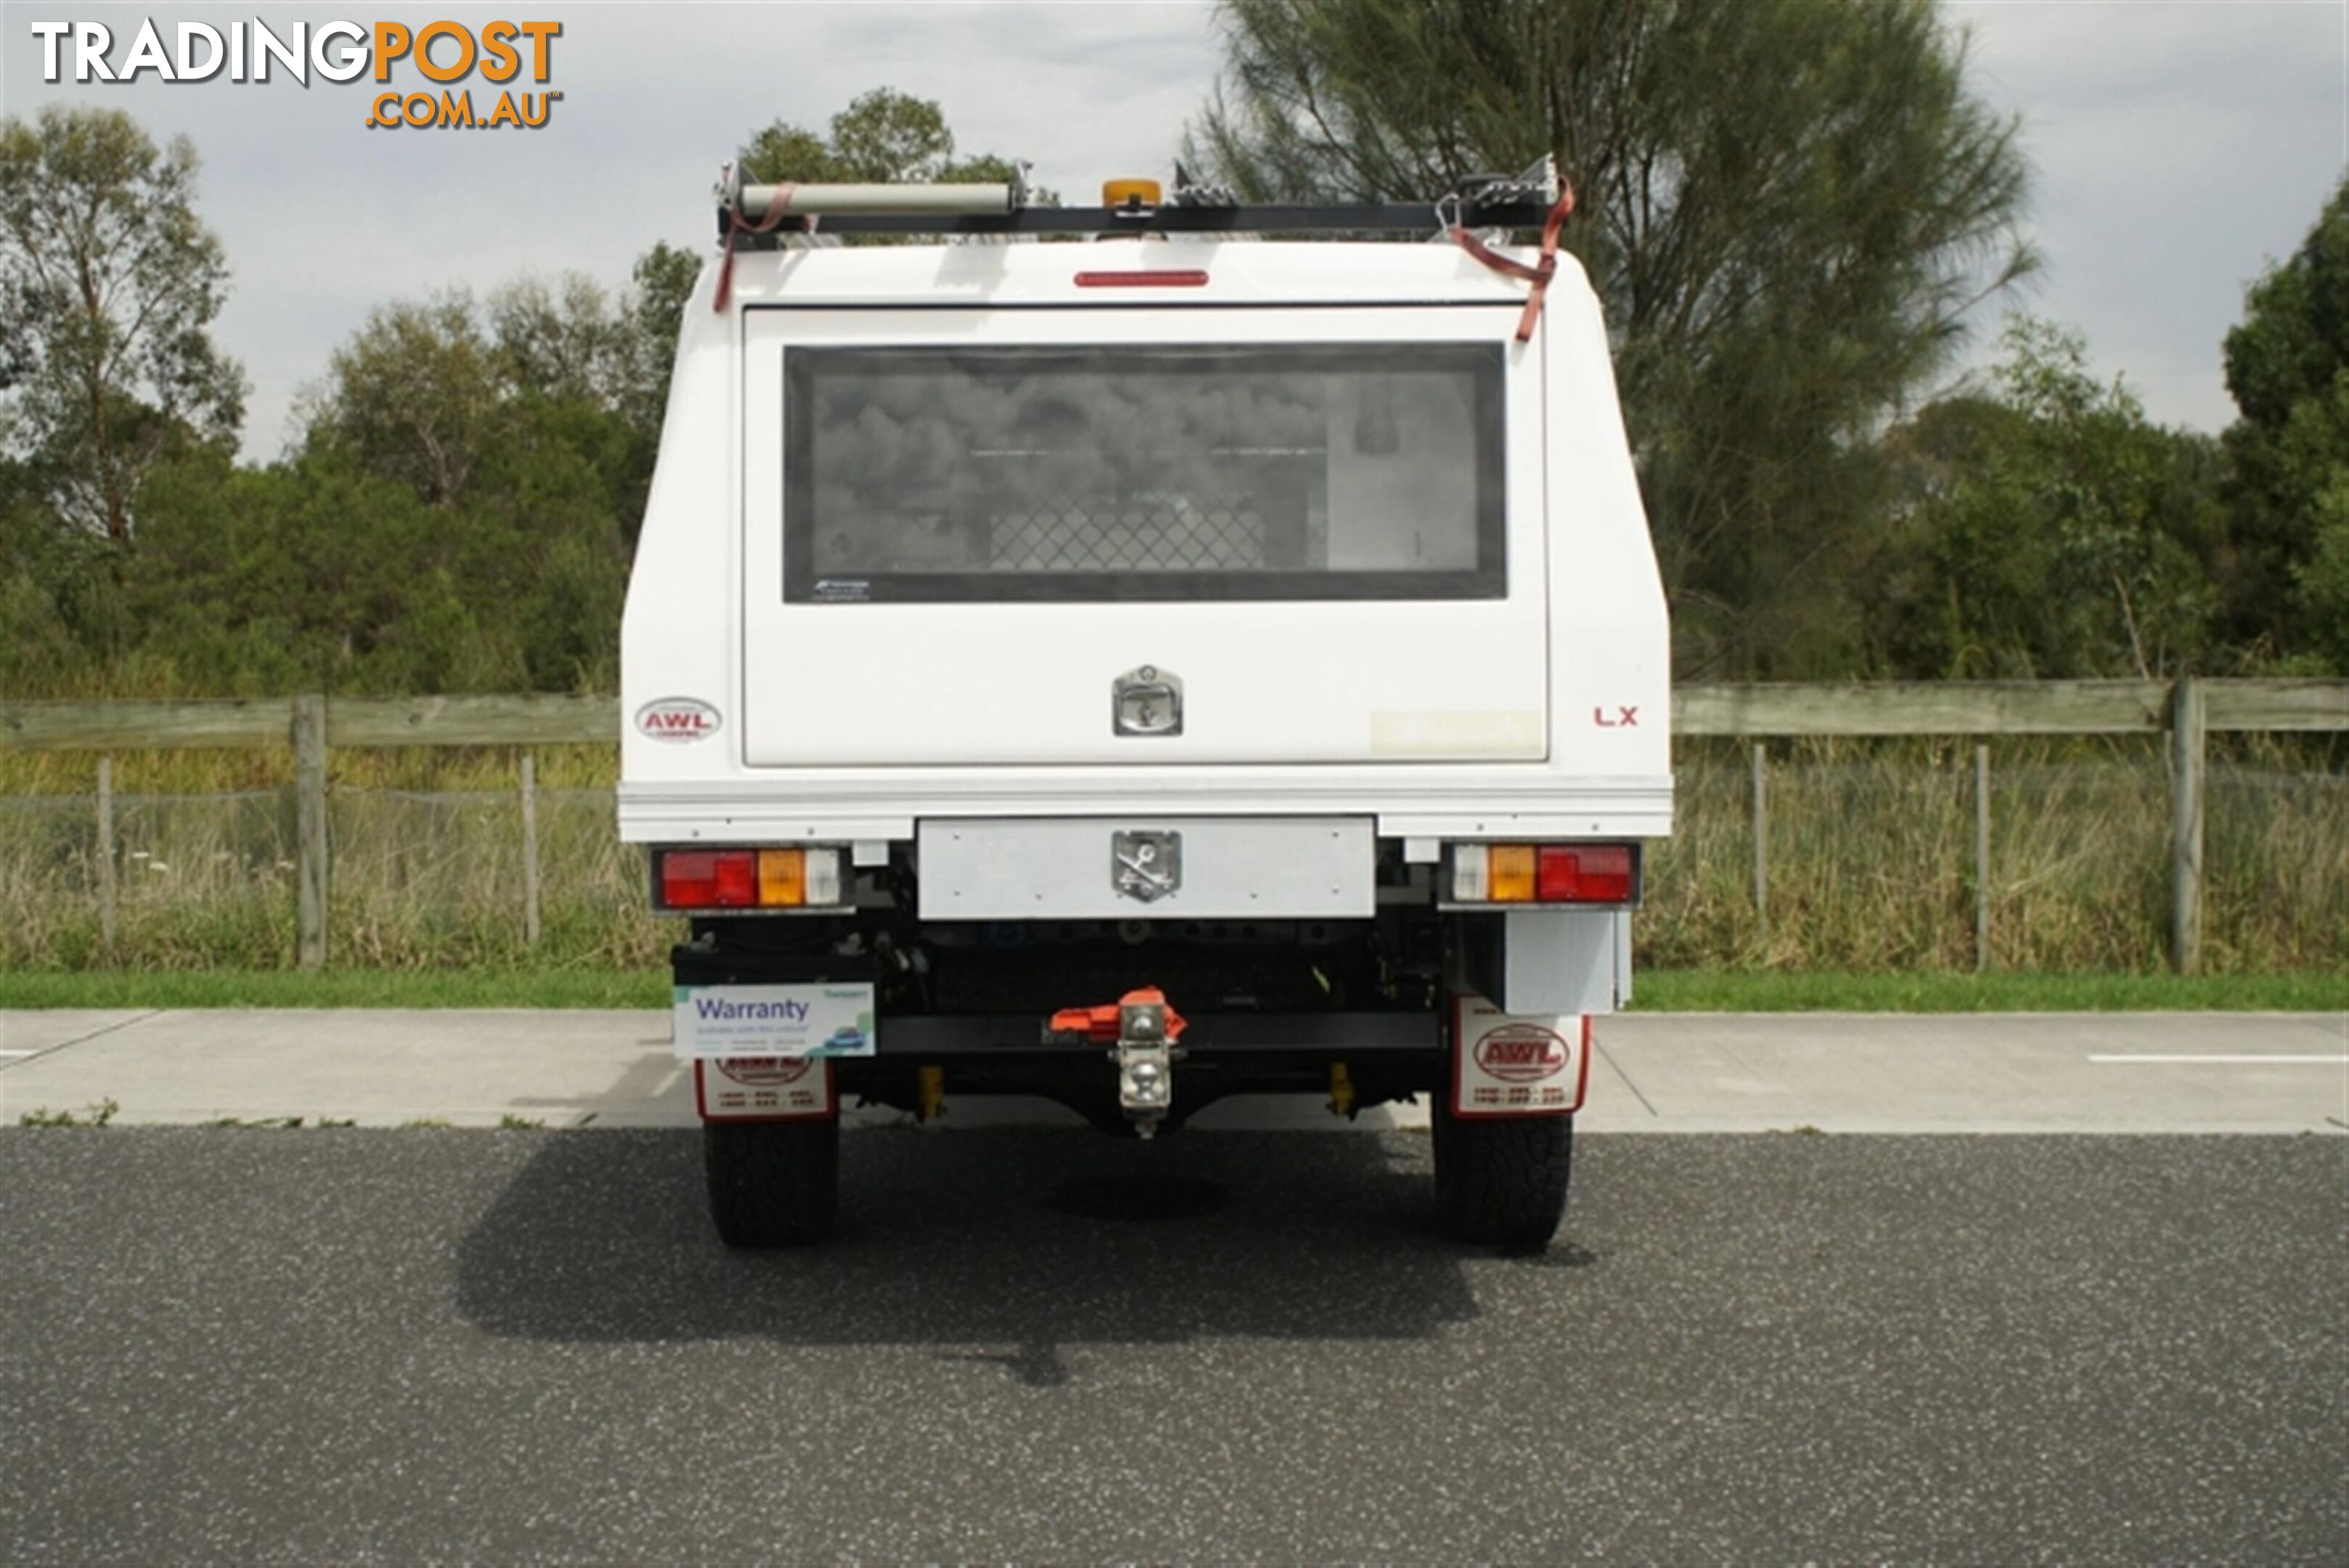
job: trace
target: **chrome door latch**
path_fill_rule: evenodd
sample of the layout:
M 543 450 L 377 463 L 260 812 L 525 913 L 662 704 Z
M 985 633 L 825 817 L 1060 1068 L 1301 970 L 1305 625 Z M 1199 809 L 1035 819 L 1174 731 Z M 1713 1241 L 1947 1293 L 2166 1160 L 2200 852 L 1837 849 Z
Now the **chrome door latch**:
M 1183 681 L 1171 672 L 1145 663 L 1115 678 L 1112 684 L 1112 726 L 1114 734 L 1134 736 L 1174 736 L 1183 732 Z

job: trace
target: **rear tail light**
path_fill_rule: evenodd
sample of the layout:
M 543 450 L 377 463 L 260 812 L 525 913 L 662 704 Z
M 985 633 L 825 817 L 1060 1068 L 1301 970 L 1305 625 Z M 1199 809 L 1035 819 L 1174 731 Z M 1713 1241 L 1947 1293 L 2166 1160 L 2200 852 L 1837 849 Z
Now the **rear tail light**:
M 1629 904 L 1638 901 L 1640 860 L 1636 846 L 1590 845 L 1458 844 L 1452 846 L 1449 902 L 1455 904 Z
M 805 903 L 805 851 L 791 849 L 773 849 L 759 851 L 759 902 L 781 907 Z
M 676 909 L 711 907 L 718 904 L 716 867 L 719 855 L 714 852 L 661 852 L 657 879 L 662 907 Z
M 750 852 L 719 852 L 716 858 L 714 881 L 717 904 L 722 907 L 750 907 L 757 903 L 753 867 L 754 857 Z
M 1489 847 L 1488 886 L 1490 898 L 1496 902 L 1528 902 L 1533 900 L 1537 885 L 1537 854 L 1534 846 L 1522 845 L 1494 845 Z
M 657 908 L 670 910 L 822 909 L 843 904 L 841 852 L 835 846 L 761 849 L 655 850 L 655 884 Z

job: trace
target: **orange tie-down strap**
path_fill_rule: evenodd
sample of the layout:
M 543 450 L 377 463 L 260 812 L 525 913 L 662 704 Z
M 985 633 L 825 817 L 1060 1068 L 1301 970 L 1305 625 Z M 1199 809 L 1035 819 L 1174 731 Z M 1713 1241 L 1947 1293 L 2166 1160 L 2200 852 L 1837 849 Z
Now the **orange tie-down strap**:
M 1177 1039 L 1185 1027 L 1185 1022 L 1166 1002 L 1163 992 L 1154 986 L 1128 992 L 1114 1004 L 1061 1009 L 1053 1013 L 1046 1028 L 1049 1035 L 1078 1035 L 1092 1041 L 1114 1044 L 1120 1037 L 1122 1030 L 1122 1010 L 1128 1005 L 1156 1004 L 1165 1007 L 1165 1039 L 1170 1043 Z
M 756 223 L 745 223 L 736 210 L 729 209 L 729 232 L 724 248 L 719 274 L 713 297 L 713 312 L 723 313 L 730 303 L 730 282 L 735 253 L 734 237 L 740 234 L 764 234 L 776 229 L 786 216 L 792 216 L 812 230 L 814 223 L 803 215 L 790 213 L 789 209 L 796 186 L 795 182 L 787 182 L 779 184 L 767 213 Z
M 1543 309 L 1547 289 L 1556 272 L 1560 234 L 1564 223 L 1573 211 L 1576 197 L 1568 182 L 1546 220 L 1541 239 L 1539 263 L 1530 267 L 1491 249 L 1461 224 L 1454 223 L 1449 232 L 1450 237 L 1481 263 L 1496 271 L 1529 281 L 1533 286 L 1515 336 L 1517 342 L 1528 342 Z

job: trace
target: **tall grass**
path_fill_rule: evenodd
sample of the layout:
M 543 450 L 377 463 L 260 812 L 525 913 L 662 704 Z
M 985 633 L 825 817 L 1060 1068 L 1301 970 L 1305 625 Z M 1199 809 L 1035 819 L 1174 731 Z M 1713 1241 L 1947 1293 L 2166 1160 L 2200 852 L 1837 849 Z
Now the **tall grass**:
M 1637 927 L 1642 961 L 1665 966 L 1878 970 L 1970 968 L 1975 963 L 1972 743 L 1826 741 L 1769 743 L 1765 773 L 1767 934 L 1754 907 L 1750 757 L 1744 743 L 1684 742 L 1676 759 L 1677 833 L 1649 855 L 1647 897 Z M 2170 905 L 2168 780 L 2159 737 L 2011 741 L 1992 745 L 1988 945 L 1993 967 L 2048 971 L 2149 971 L 2165 962 Z M 2204 964 L 2219 973 L 2349 968 L 2349 784 L 2333 745 L 2251 736 L 2214 747 L 2206 787 Z
M 1677 836 L 1650 848 L 1646 901 L 1636 925 L 1642 963 L 1680 968 L 1960 971 L 1974 966 L 1971 743 L 1909 741 L 1771 742 L 1768 770 L 1768 917 L 1766 940 L 1753 904 L 1749 756 L 1743 743 L 1687 741 L 1679 747 Z M 628 968 L 657 963 L 679 929 L 646 913 L 643 857 L 613 832 L 610 747 L 537 750 L 543 936 L 535 950 L 524 943 L 518 753 L 510 748 L 332 753 L 333 962 L 398 969 L 502 966 Z M 116 762 L 118 929 L 110 954 L 100 942 L 93 757 L 71 753 L 0 755 L 0 968 L 282 968 L 293 965 L 294 814 L 286 752 L 124 753 Z M 2158 736 L 2101 740 L 2006 740 L 1993 744 L 1990 930 L 1993 968 L 2051 971 L 2149 971 L 2163 964 L 2169 909 L 2168 781 Z M 2220 973 L 2349 971 L 2349 779 L 2338 742 L 2246 736 L 2214 743 L 2207 795 L 2205 965 Z
M 605 747 L 547 747 L 536 751 L 542 937 L 535 950 L 526 944 L 518 753 L 508 748 L 330 753 L 328 822 L 332 865 L 329 944 L 334 963 L 388 968 L 554 967 L 635 968 L 658 962 L 683 930 L 648 914 L 643 852 L 616 839 L 611 779 L 616 755 Z M 115 764 L 117 931 L 110 953 L 102 942 L 93 758 L 58 753 L 1 758 L 0 843 L 0 968 L 281 968 L 293 966 L 295 831 L 289 751 L 124 753 Z

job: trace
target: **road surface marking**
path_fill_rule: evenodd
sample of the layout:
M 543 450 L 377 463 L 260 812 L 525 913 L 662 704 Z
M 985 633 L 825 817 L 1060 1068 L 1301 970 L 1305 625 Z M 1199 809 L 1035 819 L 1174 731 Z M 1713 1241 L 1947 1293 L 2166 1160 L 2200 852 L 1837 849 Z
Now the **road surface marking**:
M 2236 1064 L 2349 1065 L 2349 1055 L 2278 1054 L 2090 1054 L 2086 1059 L 2093 1064 Z

